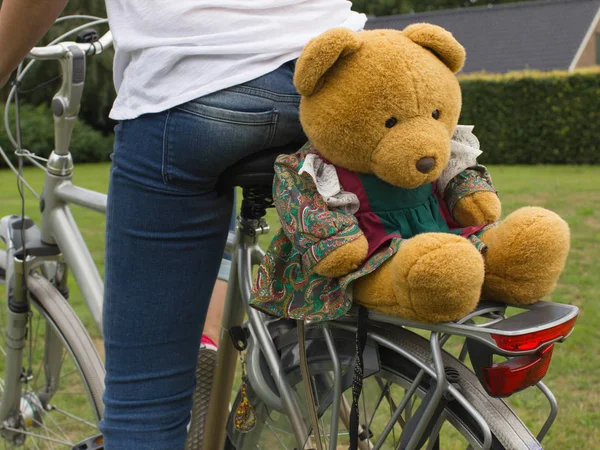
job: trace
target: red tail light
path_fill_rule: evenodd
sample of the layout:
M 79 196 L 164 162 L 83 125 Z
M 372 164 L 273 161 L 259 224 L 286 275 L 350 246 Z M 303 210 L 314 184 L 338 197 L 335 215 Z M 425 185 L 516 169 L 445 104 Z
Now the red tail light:
M 506 397 L 533 385 L 542 379 L 545 375 L 551 360 L 554 345 L 550 345 L 537 354 L 510 359 L 505 362 L 498 364 L 493 364 L 492 367 L 482 367 L 483 380 L 489 393 L 495 397 Z
M 568 321 L 552 328 L 525 334 L 510 336 L 494 334 L 489 335 L 495 340 L 498 347 L 504 350 L 511 351 L 524 351 L 536 349 L 541 345 L 545 343 L 551 342 L 559 338 L 568 336 L 574 327 L 577 315 Z

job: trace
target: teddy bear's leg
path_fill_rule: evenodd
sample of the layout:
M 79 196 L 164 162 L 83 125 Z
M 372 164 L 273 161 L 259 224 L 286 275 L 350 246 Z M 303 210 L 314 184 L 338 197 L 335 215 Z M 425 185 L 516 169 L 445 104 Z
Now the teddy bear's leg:
M 570 235 L 567 223 L 555 213 L 540 207 L 524 207 L 514 212 L 498 225 L 485 231 L 480 239 L 489 247 L 485 254 L 486 273 L 483 289 L 483 298 L 501 301 L 512 304 L 531 304 L 552 292 L 564 267 L 570 244 Z
M 443 233 L 426 233 L 414 237 L 403 242 L 397 254 L 373 273 L 357 281 L 354 288 L 354 299 L 367 307 L 384 313 L 426 322 L 441 322 L 459 319 L 473 310 L 478 302 L 484 277 L 484 266 L 482 257 L 472 244 L 462 237 Z

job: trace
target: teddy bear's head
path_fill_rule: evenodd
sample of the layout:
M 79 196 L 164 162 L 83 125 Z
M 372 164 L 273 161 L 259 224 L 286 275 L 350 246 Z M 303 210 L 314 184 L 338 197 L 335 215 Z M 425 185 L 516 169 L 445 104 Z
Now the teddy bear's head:
M 300 119 L 307 137 L 322 155 L 335 165 L 357 172 L 374 174 L 389 183 L 406 188 L 414 188 L 436 179 L 445 167 L 450 155 L 450 140 L 458 121 L 461 107 L 461 90 L 455 75 L 461 68 L 465 59 L 465 50 L 447 30 L 431 24 L 414 24 L 402 30 L 376 30 L 356 32 L 343 28 L 332 29 L 309 42 L 297 62 L 294 83 L 301 96 Z

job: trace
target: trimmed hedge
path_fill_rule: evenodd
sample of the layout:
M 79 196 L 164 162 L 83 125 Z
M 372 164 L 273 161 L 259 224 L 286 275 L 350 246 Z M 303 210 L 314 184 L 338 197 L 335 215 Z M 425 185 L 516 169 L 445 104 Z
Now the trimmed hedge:
M 47 105 L 34 106 L 23 104 L 21 108 L 21 124 L 23 147 L 39 156 L 48 157 L 54 147 L 54 126 L 52 113 Z M 108 161 L 113 147 L 113 136 L 103 134 L 82 121 L 78 120 L 74 128 L 71 141 L 71 150 L 75 163 Z M 0 146 L 9 156 L 12 162 L 16 161 L 13 148 L 9 141 L 3 126 L 0 126 Z M 10 117 L 11 121 L 11 130 L 15 136 L 14 106 L 11 105 Z M 0 104 L 1 119 L 3 124 L 4 104 Z M 0 167 L 6 167 L 4 160 L 0 158 Z
M 600 67 L 571 73 L 561 72 L 518 72 L 501 75 L 476 74 L 460 76 L 463 93 L 463 106 L 460 123 L 475 125 L 475 133 L 480 140 L 483 153 L 478 160 L 483 163 L 494 164 L 600 164 Z M 21 108 L 24 147 L 42 156 L 47 156 L 53 148 L 53 125 L 52 114 L 46 105 L 33 106 L 24 104 Z M 79 120 L 73 134 L 71 146 L 75 162 L 89 162 L 108 161 L 112 150 L 113 136 L 104 134 Z M 12 149 L 3 130 L 0 134 L 0 146 L 12 156 Z M 11 129 L 14 130 L 14 115 L 11 110 Z M 0 158 L 0 167 L 6 165 Z M 0 104 L 1 112 L 5 106 Z
M 460 123 L 475 125 L 474 132 L 480 140 L 483 153 L 478 159 L 483 163 L 500 164 L 600 164 L 600 67 L 570 73 L 562 72 L 521 72 L 498 75 L 475 74 L 459 77 L 463 93 L 463 106 Z

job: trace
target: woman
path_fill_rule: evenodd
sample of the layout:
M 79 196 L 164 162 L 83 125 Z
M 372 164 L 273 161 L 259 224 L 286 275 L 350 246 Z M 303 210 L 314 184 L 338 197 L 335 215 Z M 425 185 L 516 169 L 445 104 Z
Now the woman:
M 108 199 L 105 280 L 104 332 L 106 357 L 105 417 L 101 425 L 107 449 L 183 449 L 195 382 L 195 363 L 209 301 L 217 276 L 231 215 L 234 192 L 219 192 L 216 187 L 219 176 L 227 167 L 255 152 L 302 141 L 303 135 L 298 119 L 299 96 L 292 83 L 295 61 L 306 42 L 329 28 L 344 26 L 359 31 L 364 25 L 366 16 L 351 11 L 351 3 L 344 0 L 187 0 L 160 2 L 155 0 L 106 0 L 110 25 L 115 41 L 114 81 L 118 93 L 110 117 L 120 121 L 116 133 Z M 67 0 L 4 0 L 0 12 L 0 86 L 6 83 L 12 71 L 60 13 Z M 219 319 L 208 319 L 213 327 Z M 220 305 L 213 308 L 219 316 Z

